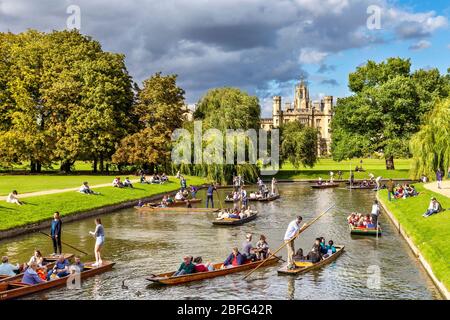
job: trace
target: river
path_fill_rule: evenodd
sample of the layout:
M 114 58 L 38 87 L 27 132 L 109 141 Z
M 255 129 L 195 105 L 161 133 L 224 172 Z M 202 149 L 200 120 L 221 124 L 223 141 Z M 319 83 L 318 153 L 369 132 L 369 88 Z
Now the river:
M 346 222 L 347 214 L 353 210 L 368 212 L 375 197 L 375 192 L 368 190 L 346 190 L 344 186 L 334 189 L 312 190 L 308 183 L 279 184 L 281 199 L 268 203 L 252 203 L 259 211 L 259 218 L 242 226 L 230 227 L 211 226 L 215 214 L 139 213 L 132 208 L 101 216 L 107 238 L 103 252 L 104 260 L 114 260 L 116 264 L 114 270 L 83 281 L 81 290 L 70 290 L 63 288 L 33 295 L 25 299 L 252 299 L 438 299 L 442 298 L 430 279 L 385 215 L 380 218 L 384 234 L 379 238 L 350 236 Z M 272 249 L 280 246 L 288 223 L 300 214 L 307 222 L 333 203 L 337 203 L 335 207 L 300 236 L 296 243 L 296 248 L 301 247 L 307 252 L 316 237 L 323 236 L 345 246 L 345 253 L 331 264 L 319 270 L 295 277 L 277 275 L 277 266 L 264 267 L 252 274 L 248 280 L 242 280 L 244 273 L 238 273 L 209 280 L 171 287 L 163 287 L 150 284 L 145 278 L 148 274 L 166 272 L 177 269 L 184 255 L 202 256 L 204 261 L 220 262 L 224 260 L 234 246 L 240 247 L 247 232 L 253 233 L 255 243 L 260 234 L 265 234 Z M 52 251 L 51 242 L 45 236 L 35 233 L 0 242 L 0 255 L 8 255 L 11 262 L 28 260 L 36 247 L 46 254 Z M 63 224 L 63 241 L 92 253 L 94 241 L 88 232 L 94 230 L 94 218 Z M 220 193 L 222 201 L 226 192 L 223 188 Z M 81 259 L 93 260 L 93 254 Z M 199 196 L 204 198 L 206 192 L 200 191 Z M 122 289 L 123 280 L 129 289 Z M 68 248 L 63 246 L 64 251 L 73 252 Z M 219 202 L 215 195 L 215 205 Z

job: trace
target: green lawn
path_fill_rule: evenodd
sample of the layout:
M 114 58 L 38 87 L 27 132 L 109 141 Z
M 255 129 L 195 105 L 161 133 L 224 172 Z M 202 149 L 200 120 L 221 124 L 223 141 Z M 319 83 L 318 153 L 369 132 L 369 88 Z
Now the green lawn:
M 113 204 L 117 204 L 123 202 L 131 200 L 135 200 L 163 192 L 173 191 L 179 189 L 180 185 L 178 180 L 172 179 L 171 182 L 161 185 L 147 185 L 135 184 L 135 189 L 125 188 L 120 189 L 111 187 L 98 188 L 93 190 L 101 193 L 101 195 L 87 195 L 72 191 L 49 195 L 32 197 L 25 199 L 26 204 L 22 206 L 7 203 L 4 201 L 0 202 L 0 230 L 4 230 L 50 219 L 55 211 L 59 211 L 63 216 L 85 211 Z M 207 182 L 204 178 L 186 176 L 188 184 L 200 185 Z
M 54 189 L 75 188 L 80 186 L 84 181 L 88 181 L 90 185 L 102 184 L 107 183 L 112 183 L 114 176 L 78 175 L 72 175 L 68 176 L 64 175 L 0 175 L 0 195 L 7 195 L 13 190 L 17 190 L 19 194 L 26 193 Z M 130 176 L 131 181 L 138 178 L 134 176 Z
M 417 197 L 396 200 L 391 202 L 387 201 L 387 190 L 380 190 L 380 198 L 390 211 L 397 219 L 402 227 L 420 250 L 425 258 L 431 266 L 436 277 L 450 290 L 450 224 L 450 199 L 444 196 L 425 189 L 421 184 L 415 185 L 420 193 Z M 427 218 L 421 216 L 427 209 L 432 196 L 436 197 L 446 211 Z
M 93 163 L 92 161 L 76 161 L 74 165 L 74 171 L 92 171 L 92 167 Z M 21 164 L 16 164 L 12 166 L 8 167 L 4 167 L 0 166 L 0 170 L 9 171 L 28 171 L 30 170 L 29 163 L 23 163 Z M 43 172 L 52 171 L 57 171 L 61 168 L 59 163 L 53 163 L 49 168 L 43 167 L 42 170 Z
M 338 162 L 331 159 L 320 159 L 313 168 L 307 168 L 301 167 L 297 170 L 289 163 L 284 165 L 276 175 L 277 179 L 316 179 L 320 177 L 324 179 L 329 179 L 329 172 L 334 171 L 334 178 L 337 179 L 337 171 L 341 170 L 343 174 L 342 179 L 349 179 L 350 173 L 350 167 L 356 179 L 363 179 L 368 178 L 369 173 L 373 173 L 376 177 L 380 175 L 385 178 L 409 178 L 409 172 L 411 163 L 411 159 L 394 159 L 395 170 L 385 170 L 385 159 L 362 159 L 362 165 L 360 162 L 361 159 L 355 159 Z M 364 172 L 353 172 L 356 166 L 360 167 L 361 165 L 366 171 Z

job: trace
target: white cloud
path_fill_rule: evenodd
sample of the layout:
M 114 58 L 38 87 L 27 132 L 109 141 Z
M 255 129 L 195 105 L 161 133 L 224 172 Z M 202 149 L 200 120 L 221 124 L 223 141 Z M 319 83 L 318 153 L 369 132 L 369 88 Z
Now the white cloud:
M 409 48 L 409 50 L 411 50 L 416 51 L 425 49 L 431 47 L 431 42 L 430 42 L 426 40 L 421 40 L 416 43 L 412 44 Z
M 319 51 L 311 48 L 307 48 L 309 49 L 301 49 L 300 53 L 299 60 L 300 63 L 309 64 L 321 64 L 323 61 L 328 55 L 328 53 Z

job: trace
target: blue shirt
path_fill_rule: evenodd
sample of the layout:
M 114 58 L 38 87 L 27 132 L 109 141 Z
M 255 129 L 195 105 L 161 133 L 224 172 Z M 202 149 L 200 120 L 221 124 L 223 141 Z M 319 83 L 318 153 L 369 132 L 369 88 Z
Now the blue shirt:
M 207 195 L 212 195 L 213 193 L 214 187 L 213 186 L 209 186 L 207 190 Z
M 29 267 L 25 272 L 22 278 L 22 283 L 28 284 L 32 285 L 41 283 L 46 282 L 40 278 L 37 273 L 33 269 Z
M 56 219 L 54 219 L 51 224 L 51 236 L 55 236 L 56 235 L 60 236 L 61 235 L 61 231 L 62 223 L 60 219 L 54 220 Z
M 55 265 L 55 268 L 58 269 L 65 269 L 68 265 L 69 267 L 69 263 L 67 259 L 65 259 L 64 262 L 61 262 L 57 261 Z

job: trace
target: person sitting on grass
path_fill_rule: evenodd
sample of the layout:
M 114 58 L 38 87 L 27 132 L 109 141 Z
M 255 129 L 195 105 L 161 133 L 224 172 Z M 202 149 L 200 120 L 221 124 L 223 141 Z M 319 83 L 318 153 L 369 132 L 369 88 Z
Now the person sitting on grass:
M 245 263 L 246 259 L 239 251 L 237 247 L 232 248 L 232 252 L 227 258 L 224 262 L 221 268 L 227 268 L 239 266 Z
M 428 217 L 434 214 L 438 213 L 442 211 L 442 207 L 435 197 L 432 197 L 427 211 L 423 215 L 423 217 Z
M 169 181 L 169 180 L 166 174 L 164 172 L 160 177 L 161 184 L 162 184 Z
M 51 280 L 52 275 L 56 275 L 59 278 L 66 276 L 69 274 L 69 263 L 67 259 L 65 259 L 64 255 L 60 255 L 53 268 L 53 269 L 48 272 L 47 276 L 47 280 Z
M 23 202 L 20 201 L 17 196 L 18 194 L 19 193 L 15 190 L 13 190 L 8 196 L 6 200 L 7 203 L 13 203 L 19 205 L 23 205 Z
M 88 182 L 83 182 L 83 183 L 79 190 L 80 193 L 94 195 L 92 194 L 97 194 L 97 195 L 101 193 L 99 193 L 94 192 L 92 189 L 91 190 L 88 184 Z
M 128 187 L 133 188 L 133 186 L 129 178 L 130 177 L 126 177 L 123 183 L 124 188 L 125 187 Z
M 26 271 L 25 271 L 21 281 L 22 283 L 32 285 L 38 284 L 46 282 L 47 281 L 40 278 L 37 272 L 38 267 L 36 263 L 32 263 Z
M 195 272 L 195 267 L 190 256 L 184 256 L 183 259 L 183 261 L 180 266 L 177 272 L 175 272 L 173 276 L 178 276 L 187 274 L 191 274 Z
M 120 188 L 124 187 L 123 183 L 120 181 L 120 177 L 117 177 L 113 180 L 112 185 L 114 187 L 116 187 Z

